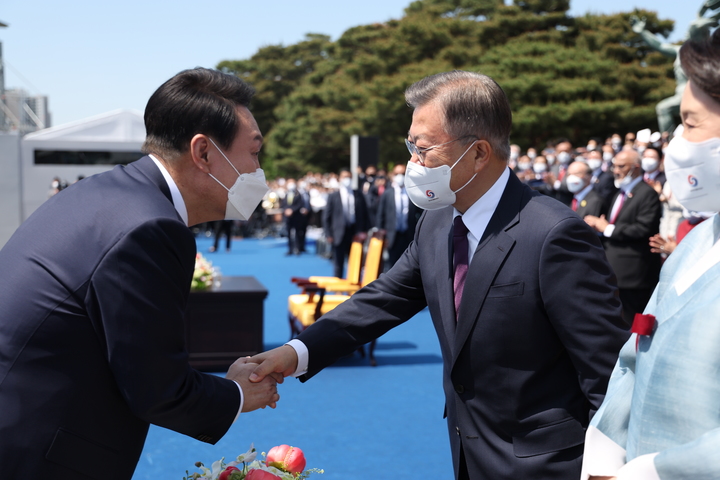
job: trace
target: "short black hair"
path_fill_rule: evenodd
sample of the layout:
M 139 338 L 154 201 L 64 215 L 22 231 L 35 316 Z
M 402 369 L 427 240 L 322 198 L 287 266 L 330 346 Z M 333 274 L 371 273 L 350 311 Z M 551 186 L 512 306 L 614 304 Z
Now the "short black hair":
M 143 153 L 155 153 L 166 159 L 173 158 L 187 151 L 193 136 L 200 133 L 210 136 L 224 148 L 229 149 L 238 132 L 239 122 L 236 110 L 238 106 L 248 107 L 255 91 L 251 85 L 235 76 L 215 70 L 198 67 L 180 72 L 160 86 L 149 99 L 145 111 L 144 118 L 146 130 L 146 139 L 142 147 Z
M 688 40 L 681 48 L 679 54 L 682 67 L 689 81 L 690 81 L 701 90 L 716 100 L 720 102 L 720 29 L 716 29 L 712 35 L 701 41 Z

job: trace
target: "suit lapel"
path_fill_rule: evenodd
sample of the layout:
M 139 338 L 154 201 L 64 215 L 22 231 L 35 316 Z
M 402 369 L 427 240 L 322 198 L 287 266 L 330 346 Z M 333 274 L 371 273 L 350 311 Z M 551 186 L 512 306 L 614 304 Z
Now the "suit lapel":
M 456 360 L 462 348 L 479 317 L 481 309 L 490 288 L 500 268 L 511 251 L 516 240 L 506 232 L 519 221 L 519 213 L 522 202 L 527 201 L 523 185 L 515 176 L 511 175 L 500 201 L 474 253 L 467 275 L 459 312 L 453 352 L 453 365 Z M 452 289 L 452 273 L 450 283 Z

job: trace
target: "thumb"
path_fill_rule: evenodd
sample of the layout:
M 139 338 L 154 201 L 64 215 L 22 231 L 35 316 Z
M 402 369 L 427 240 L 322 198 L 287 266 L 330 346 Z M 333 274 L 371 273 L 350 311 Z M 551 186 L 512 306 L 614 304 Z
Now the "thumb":
M 254 383 L 262 381 L 268 374 L 272 373 L 273 370 L 268 361 L 260 363 L 253 371 L 250 375 L 249 380 Z

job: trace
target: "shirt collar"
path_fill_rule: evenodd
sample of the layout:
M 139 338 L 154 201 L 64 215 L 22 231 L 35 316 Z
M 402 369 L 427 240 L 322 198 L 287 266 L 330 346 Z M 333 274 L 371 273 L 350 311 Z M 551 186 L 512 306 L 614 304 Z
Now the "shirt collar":
M 574 197 L 578 202 L 582 201 L 593 188 L 593 184 L 591 183 L 586 187 L 575 195 Z
M 168 185 L 170 191 L 173 204 L 179 215 L 187 226 L 189 226 L 188 212 L 182 196 L 177 186 L 172 177 L 164 166 L 154 155 L 150 154 L 149 156 L 159 169 Z
M 643 181 L 643 177 L 644 176 L 640 175 L 639 176 L 632 180 L 627 186 L 623 187 L 620 190 L 624 193 L 628 194 L 627 193 L 632 191 L 636 185 Z
M 491 218 L 499 203 L 510 177 L 510 172 L 509 168 L 505 168 L 502 174 L 489 190 L 472 205 L 468 209 L 463 215 L 463 220 L 469 231 L 475 238 L 479 242 L 483 235 Z M 456 209 L 454 209 L 454 217 L 462 214 Z

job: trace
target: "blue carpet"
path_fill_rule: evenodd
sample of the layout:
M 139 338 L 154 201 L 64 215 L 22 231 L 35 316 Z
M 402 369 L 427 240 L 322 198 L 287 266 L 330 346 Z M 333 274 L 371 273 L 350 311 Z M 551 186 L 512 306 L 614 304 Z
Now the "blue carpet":
M 275 445 L 288 444 L 304 449 L 309 468 L 323 468 L 326 474 L 310 477 L 320 480 L 414 479 L 418 478 L 451 479 L 453 475 L 446 422 L 443 418 L 444 398 L 441 384 L 442 362 L 437 339 L 427 308 L 408 322 L 385 335 L 378 342 L 376 350 L 377 368 L 370 367 L 368 360 L 357 355 L 343 359 L 304 384 L 290 377 L 279 388 L 281 399 L 276 410 L 268 409 L 243 414 L 217 445 L 209 445 L 172 431 L 152 426 L 133 480 L 180 480 L 187 470 L 195 472 L 194 463 L 199 460 L 207 465 L 224 456 L 228 461 L 247 450 L 252 442 L 259 451 L 267 451 Z M 208 253 L 211 239 L 198 238 L 198 250 L 226 275 L 253 275 L 270 291 L 265 302 L 264 339 L 266 350 L 287 342 L 290 333 L 287 318 L 287 297 L 298 290 L 289 280 L 291 276 L 332 275 L 331 261 L 311 254 L 286 257 L 287 241 L 280 239 L 247 239 L 233 241 L 231 252 Z

